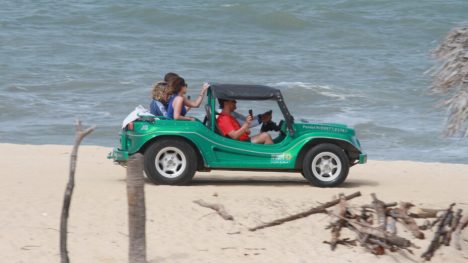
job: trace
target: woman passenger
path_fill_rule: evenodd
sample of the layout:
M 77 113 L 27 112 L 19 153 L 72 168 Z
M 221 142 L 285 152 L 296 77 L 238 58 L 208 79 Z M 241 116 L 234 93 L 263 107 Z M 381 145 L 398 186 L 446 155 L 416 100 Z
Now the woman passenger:
M 206 92 L 209 87 L 209 84 L 205 83 L 202 87 L 199 95 L 195 101 L 189 100 L 185 95 L 187 91 L 188 87 L 183 78 L 179 77 L 171 80 L 170 86 L 171 86 L 172 97 L 170 99 L 168 105 L 167 116 L 169 119 L 182 120 L 194 120 L 194 117 L 186 117 L 187 110 L 186 107 L 197 108 L 201 105 L 203 99 Z

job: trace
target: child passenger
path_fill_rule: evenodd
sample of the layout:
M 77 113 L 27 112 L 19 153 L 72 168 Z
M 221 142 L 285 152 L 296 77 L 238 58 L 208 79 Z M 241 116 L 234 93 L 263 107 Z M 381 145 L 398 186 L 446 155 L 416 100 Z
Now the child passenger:
M 167 104 L 170 96 L 169 91 L 169 89 L 167 83 L 163 81 L 161 81 L 156 83 L 153 87 L 152 92 L 152 98 L 153 98 L 150 104 L 150 113 L 156 116 L 162 116 L 167 117 Z

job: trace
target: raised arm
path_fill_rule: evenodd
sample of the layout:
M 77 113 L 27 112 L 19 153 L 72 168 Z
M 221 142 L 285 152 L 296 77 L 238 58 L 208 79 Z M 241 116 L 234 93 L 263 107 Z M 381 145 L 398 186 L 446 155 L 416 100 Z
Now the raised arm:
M 204 96 L 206 92 L 209 87 L 209 84 L 205 83 L 204 83 L 196 100 L 192 101 L 185 97 L 184 98 L 184 105 L 193 108 L 198 108 L 201 104 L 203 100 Z

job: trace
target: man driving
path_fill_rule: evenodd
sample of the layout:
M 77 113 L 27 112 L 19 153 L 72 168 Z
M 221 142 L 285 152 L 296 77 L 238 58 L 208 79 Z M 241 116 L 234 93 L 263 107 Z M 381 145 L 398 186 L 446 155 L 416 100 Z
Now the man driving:
M 250 132 L 249 128 L 254 118 L 250 115 L 247 116 L 245 121 L 242 125 L 231 115 L 236 109 L 237 100 L 218 99 L 222 111 L 219 115 L 216 121 L 222 135 L 229 137 L 236 140 L 245 141 L 249 141 L 256 144 L 273 144 L 273 141 L 270 135 L 266 132 L 262 132 L 254 136 L 249 137 Z

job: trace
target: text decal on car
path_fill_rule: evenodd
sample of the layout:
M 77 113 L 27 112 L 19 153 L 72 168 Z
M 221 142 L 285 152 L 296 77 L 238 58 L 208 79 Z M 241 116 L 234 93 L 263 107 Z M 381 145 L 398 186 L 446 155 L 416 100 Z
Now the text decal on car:
M 290 154 L 275 154 L 273 155 L 272 156 L 271 163 L 278 164 L 285 164 L 289 163 L 292 158 L 292 155 Z
M 329 132 L 333 132 L 346 133 L 347 131 L 347 130 L 342 128 L 336 127 L 325 126 L 317 125 L 302 125 L 302 128 L 305 129 L 309 129 L 320 130 Z

